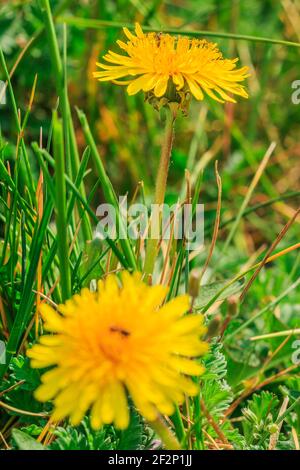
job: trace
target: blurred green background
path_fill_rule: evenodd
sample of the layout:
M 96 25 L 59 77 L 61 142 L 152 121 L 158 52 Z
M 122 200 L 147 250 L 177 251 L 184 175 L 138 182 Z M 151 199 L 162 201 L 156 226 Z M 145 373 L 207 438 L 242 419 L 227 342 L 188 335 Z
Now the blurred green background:
M 292 82 L 299 78 L 299 49 L 277 45 L 215 38 L 224 54 L 229 57 L 239 56 L 242 64 L 251 66 L 251 76 L 248 81 L 250 100 L 241 100 L 235 105 L 220 105 L 208 99 L 201 103 L 193 101 L 189 117 L 178 119 L 170 176 L 172 187 L 168 195 L 169 199 L 176 199 L 181 186 L 184 169 L 188 167 L 195 172 L 195 165 L 206 166 L 204 200 L 208 205 L 206 210 L 214 209 L 216 190 L 213 173 L 213 161 L 218 158 L 222 172 L 224 217 L 232 216 L 240 204 L 255 170 L 271 141 L 276 141 L 277 147 L 252 202 L 259 203 L 289 191 L 299 189 L 300 168 L 299 163 L 300 146 L 297 140 L 300 111 L 300 107 L 292 104 Z M 121 193 L 133 191 L 139 179 L 144 181 L 146 194 L 152 186 L 158 161 L 161 125 L 158 114 L 143 100 L 143 96 L 128 97 L 123 88 L 107 83 L 99 83 L 92 78 L 96 62 L 108 48 L 118 49 L 114 41 L 123 34 L 120 28 L 104 27 L 100 29 L 81 28 L 70 24 L 68 28 L 68 74 L 71 105 L 83 108 L 88 115 L 103 158 L 114 183 Z M 58 32 L 62 38 L 62 20 L 72 17 L 127 23 L 139 22 L 157 29 L 171 28 L 238 33 L 298 41 L 300 28 L 300 4 L 289 0 L 273 1 L 246 0 L 221 2 L 214 0 L 143 1 L 137 0 L 107 1 L 51 1 L 52 10 L 61 9 L 58 18 Z M 14 73 L 13 84 L 21 112 L 26 109 L 35 74 L 38 78 L 34 107 L 27 129 L 28 140 L 37 139 L 41 125 L 46 137 L 53 106 L 57 102 L 46 37 L 43 33 L 33 44 Z M 27 1 L 3 2 L 0 12 L 0 42 L 9 65 L 13 65 L 22 48 L 43 25 L 37 2 Z M 295 201 L 288 200 L 287 204 L 250 215 L 250 225 L 244 228 L 248 235 L 242 242 L 250 249 L 274 238 L 274 228 L 288 217 Z M 12 116 L 8 107 L 1 110 L 1 125 L 4 135 L 9 136 L 13 125 Z M 79 129 L 77 135 L 79 143 L 83 140 Z M 266 225 L 266 217 L 273 222 Z M 7 158 L 13 158 L 13 151 Z

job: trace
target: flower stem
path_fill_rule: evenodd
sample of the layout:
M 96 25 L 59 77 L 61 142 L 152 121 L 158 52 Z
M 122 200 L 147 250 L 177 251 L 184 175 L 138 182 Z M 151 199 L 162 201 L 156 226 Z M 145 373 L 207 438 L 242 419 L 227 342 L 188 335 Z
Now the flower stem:
M 155 198 L 154 203 L 157 208 L 164 203 L 169 165 L 174 135 L 174 124 L 176 117 L 176 112 L 167 106 L 166 112 L 165 132 L 161 150 L 161 154 L 158 172 L 157 174 L 155 190 Z M 149 236 L 147 245 L 144 269 L 144 272 L 146 276 L 152 275 L 155 263 L 158 240 L 156 237 L 150 238 L 152 234 L 159 234 L 160 218 L 158 217 L 152 217 L 148 232 Z
M 149 424 L 151 427 L 155 432 L 161 439 L 164 446 L 166 450 L 178 450 L 182 449 L 178 441 L 175 436 L 171 431 L 161 416 L 160 416 L 154 421 L 150 421 Z

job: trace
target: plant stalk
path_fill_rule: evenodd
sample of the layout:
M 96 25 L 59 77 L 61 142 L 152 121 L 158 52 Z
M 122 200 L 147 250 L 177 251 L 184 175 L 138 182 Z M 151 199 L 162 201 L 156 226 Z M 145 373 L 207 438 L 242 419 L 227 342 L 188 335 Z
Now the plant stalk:
M 158 416 L 156 420 L 154 421 L 150 421 L 149 424 L 151 427 L 160 438 L 166 450 L 181 450 L 181 447 L 178 441 L 175 436 L 169 428 L 166 423 L 161 416 Z
M 171 108 L 167 107 L 166 112 L 165 132 L 161 150 L 161 156 L 156 180 L 154 205 L 156 210 L 159 210 L 160 206 L 164 203 L 167 181 L 170 160 L 174 135 L 174 124 L 176 117 L 176 113 Z M 151 215 L 151 220 L 148 233 L 149 236 L 147 246 L 145 259 L 144 272 L 147 278 L 153 274 L 154 267 L 157 254 L 157 247 L 159 239 L 161 217 L 153 217 L 153 211 Z

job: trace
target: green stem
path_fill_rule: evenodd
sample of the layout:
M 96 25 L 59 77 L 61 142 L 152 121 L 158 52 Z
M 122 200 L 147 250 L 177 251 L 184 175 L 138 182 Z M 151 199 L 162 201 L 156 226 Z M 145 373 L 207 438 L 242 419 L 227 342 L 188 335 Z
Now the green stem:
M 291 412 L 294 408 L 300 404 L 300 397 L 298 397 L 290 407 L 281 415 L 280 414 L 276 420 L 276 423 L 277 425 L 281 423 Z
M 157 209 L 164 203 L 167 181 L 169 165 L 174 135 L 174 124 L 176 116 L 176 113 L 172 111 L 168 106 L 166 109 L 166 118 L 164 139 L 162 145 L 160 161 L 156 180 L 155 193 L 155 198 L 154 203 Z M 160 222 L 160 217 L 153 217 L 152 213 L 152 220 L 149 229 L 149 235 L 154 234 L 154 237 L 148 239 L 145 261 L 144 270 L 145 275 L 148 276 L 152 275 L 155 263 L 157 252 L 158 239 L 155 237 L 159 234 Z
M 155 196 L 155 204 L 162 204 L 164 203 L 166 188 L 168 173 L 170 159 L 173 141 L 174 135 L 174 123 L 175 117 L 172 111 L 167 107 L 165 130 L 165 136 L 164 141 L 162 147 L 160 163 L 159 167 L 156 181 Z
M 293 47 L 300 48 L 300 43 L 296 42 L 282 40 L 282 39 L 262 37 L 240 34 L 228 33 L 215 31 L 199 30 L 193 30 L 181 28 L 182 29 L 171 28 L 159 26 L 159 29 L 152 26 L 141 25 L 143 30 L 148 32 L 160 32 L 178 35 L 197 37 L 214 37 L 227 39 L 242 40 L 254 42 L 264 43 L 277 44 L 289 47 Z M 59 23 L 65 22 L 70 25 L 73 25 L 79 28 L 104 29 L 108 27 L 113 28 L 121 29 L 124 27 L 134 30 L 134 24 L 130 23 L 125 23 L 103 20 L 93 19 L 71 16 L 64 16 L 62 17 L 58 16 L 57 21 Z
M 163 443 L 166 450 L 179 450 L 182 448 L 181 447 L 175 436 L 171 431 L 162 417 L 159 416 L 155 421 L 150 421 L 149 424 L 150 426 L 161 439 Z
M 67 300 L 71 295 L 71 289 L 70 274 L 68 250 L 68 236 L 66 200 L 65 168 L 64 153 L 63 128 L 61 121 L 55 116 L 53 134 L 54 139 L 53 146 L 55 161 L 56 202 L 57 224 L 57 235 L 58 251 L 60 274 L 60 282 L 61 284 L 63 301 Z
M 202 430 L 202 412 L 200 402 L 200 394 L 198 394 L 194 399 L 194 406 L 195 426 L 194 426 L 196 438 L 196 442 L 195 444 L 197 449 L 204 449 L 203 435 Z
M 175 427 L 176 435 L 180 442 L 182 442 L 184 438 L 185 434 L 185 430 L 182 418 L 180 412 L 180 410 L 178 405 L 176 405 L 175 412 L 172 417 L 172 422 L 173 422 Z

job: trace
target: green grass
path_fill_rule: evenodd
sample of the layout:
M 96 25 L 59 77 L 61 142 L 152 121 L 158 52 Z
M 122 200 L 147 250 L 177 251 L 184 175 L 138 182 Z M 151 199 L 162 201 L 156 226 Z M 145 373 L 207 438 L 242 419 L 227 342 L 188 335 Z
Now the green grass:
M 121 432 L 108 425 L 96 433 L 85 418 L 77 429 L 64 422 L 52 433 L 46 427 L 52 403 L 39 404 L 32 395 L 40 380 L 39 373 L 30 368 L 25 352 L 44 328 L 37 311 L 37 303 L 46 299 L 58 304 L 111 271 L 142 269 L 141 241 L 92 239 L 97 223 L 96 208 L 103 200 L 117 207 L 117 196 L 128 193 L 129 198 L 150 204 L 153 199 L 163 128 L 160 114 L 144 101 L 142 94 L 128 98 L 124 89 L 108 83 L 100 84 L 91 77 L 95 63 L 120 35 L 121 25 L 133 25 L 137 19 L 146 29 L 218 38 L 221 50 L 229 57 L 239 56 L 253 71 L 248 81 L 249 99 L 223 106 L 208 99 L 202 103 L 192 102 L 188 117 L 178 116 L 166 195 L 169 204 L 186 197 L 185 168 L 189 168 L 193 208 L 197 202 L 205 203 L 205 248 L 199 255 L 188 258 L 182 241 L 173 241 L 156 262 L 154 281 L 159 281 L 165 266 L 172 275 L 163 277 L 169 288 L 168 299 L 188 291 L 192 275 L 199 273 L 205 265 L 212 242 L 217 211 L 218 190 L 213 163 L 218 159 L 222 190 L 220 223 L 215 246 L 194 302 L 194 310 L 205 315 L 211 349 L 203 360 L 206 370 L 200 381 L 201 391 L 198 397 L 191 399 L 172 416 L 173 431 L 183 447 L 197 449 L 268 449 L 272 444 L 277 449 L 296 449 L 300 435 L 300 368 L 293 360 L 300 323 L 300 288 L 299 215 L 271 253 L 270 248 L 300 205 L 298 128 L 300 107 L 291 103 L 292 82 L 298 78 L 299 36 L 293 22 L 294 13 L 274 0 L 234 2 L 183 0 L 179 2 L 117 0 L 90 4 L 68 1 L 53 1 L 43 0 L 35 2 L 10 2 L 0 8 L 0 79 L 7 81 L 7 105 L 0 108 L 0 338 L 6 345 L 6 364 L 0 365 L 0 448 L 39 449 L 40 445 L 52 449 L 149 449 L 156 435 L 133 408 L 130 428 Z M 245 287 L 266 256 L 276 255 L 272 262 L 265 264 L 246 292 Z M 38 196 L 38 187 L 43 175 L 42 196 Z M 125 224 L 117 211 L 117 225 Z M 272 141 L 277 144 L 265 157 Z

